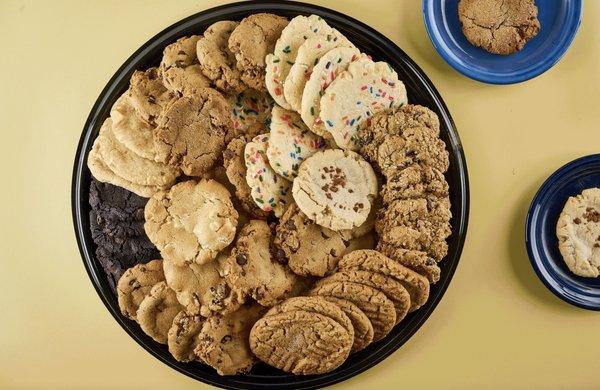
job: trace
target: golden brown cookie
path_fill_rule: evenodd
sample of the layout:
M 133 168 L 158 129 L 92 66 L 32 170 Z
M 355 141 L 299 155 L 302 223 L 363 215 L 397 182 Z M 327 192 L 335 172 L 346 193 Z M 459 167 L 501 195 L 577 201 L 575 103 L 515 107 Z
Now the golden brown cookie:
M 374 332 L 373 341 L 377 341 L 385 337 L 392 329 L 396 323 L 396 313 L 393 302 L 383 293 L 377 289 L 367 285 L 351 282 L 343 281 L 331 281 L 331 282 L 317 285 L 309 291 L 309 295 L 330 296 L 350 301 L 360 308 L 369 319 L 372 324 Z
M 345 252 L 346 246 L 341 233 L 326 228 L 316 224 L 305 215 L 296 204 L 291 204 L 281 218 L 276 228 L 275 245 L 282 253 L 283 260 L 287 260 L 287 264 L 294 273 L 305 276 L 310 275 L 322 277 L 335 269 L 338 261 Z
M 458 4 L 458 14 L 463 33 L 470 43 L 494 54 L 508 55 L 521 50 L 528 41 L 537 35 L 540 29 L 540 23 L 537 17 L 538 11 L 534 0 L 461 0 Z
M 209 317 L 205 322 L 198 337 L 199 342 L 195 350 L 196 355 L 204 362 L 216 369 L 220 375 L 234 375 L 248 373 L 256 362 L 256 358 L 251 354 L 249 343 L 249 335 L 252 327 L 262 314 L 264 310 L 260 305 L 242 306 L 239 310 L 224 316 L 218 315 Z
M 231 121 L 229 112 L 230 108 L 224 97 L 215 90 L 207 88 L 192 96 L 184 96 L 172 101 L 164 111 L 154 135 L 154 139 L 158 160 L 171 166 L 179 168 L 188 176 L 201 176 L 209 171 L 220 157 L 226 144 L 232 137 Z
M 217 256 L 218 252 L 225 248 L 233 241 L 236 231 L 238 215 L 232 204 L 229 193 L 224 186 L 213 180 L 203 180 L 198 182 L 191 180 L 179 183 L 167 191 L 163 191 L 156 194 L 147 202 L 145 209 L 145 230 L 148 236 L 161 252 L 163 259 L 167 259 L 181 265 L 188 264 L 194 262 L 202 264 L 212 260 Z
M 361 284 L 374 288 L 384 293 L 385 295 L 394 305 L 396 313 L 396 320 L 395 324 L 399 323 L 405 317 L 409 310 L 411 305 L 410 300 L 410 295 L 404 286 L 398 281 L 392 278 L 376 272 L 353 269 L 339 271 L 326 278 L 319 280 L 316 285 L 317 287 L 326 284 L 334 282 L 349 282 Z
M 332 371 L 341 365 L 347 358 L 351 349 L 353 340 L 344 327 L 330 317 L 300 309 L 280 314 L 264 317 L 257 321 L 250 332 L 250 346 L 252 351 L 259 359 L 272 366 L 296 375 L 305 375 L 320 374 Z
M 296 280 L 295 275 L 288 270 L 281 264 L 277 262 L 271 251 L 271 229 L 264 220 L 252 220 L 239 231 L 237 240 L 231 254 L 223 264 L 223 274 L 230 285 L 250 295 L 259 303 L 264 306 L 272 306 L 289 295 Z
M 330 296 L 323 296 L 322 298 L 330 302 L 335 304 L 341 308 L 351 321 L 354 331 L 354 341 L 352 347 L 351 352 L 357 352 L 365 348 L 373 341 L 373 336 L 374 334 L 373 327 L 369 319 L 361 309 L 350 301 Z
M 198 359 L 194 351 L 199 342 L 199 335 L 205 320 L 203 316 L 191 314 L 185 311 L 180 311 L 173 320 L 172 325 L 168 332 L 167 342 L 169 351 L 176 360 L 182 362 L 190 362 Z
M 439 139 L 439 121 L 435 113 L 425 107 L 408 104 L 394 110 L 382 112 L 373 116 L 369 125 L 360 130 L 357 135 L 357 143 L 361 146 L 360 150 L 362 155 L 377 166 L 386 177 L 398 169 L 407 167 L 414 164 L 422 164 L 435 168 L 441 172 L 446 172 L 449 165 L 449 158 L 443 141 Z
M 140 304 L 145 297 L 150 291 L 155 284 L 165 280 L 163 269 L 163 260 L 153 260 L 145 264 L 138 264 L 126 270 L 119 280 L 117 286 L 118 302 L 122 314 L 131 319 L 136 320 L 136 314 Z
M 264 316 L 271 316 L 291 311 L 300 310 L 317 313 L 331 318 L 343 326 L 350 336 L 354 339 L 354 328 L 350 319 L 341 308 L 337 305 L 320 296 L 307 296 L 302 297 L 296 297 L 290 298 L 271 308 Z
M 202 73 L 202 69 L 198 61 L 196 51 L 196 46 L 200 36 L 195 35 L 188 37 L 182 37 L 172 44 L 167 46 L 164 50 L 163 55 L 159 69 L 162 75 L 163 82 L 166 88 L 179 95 L 193 95 L 210 86 L 210 80 Z
M 386 183 L 382 187 L 381 194 L 384 204 L 389 204 L 396 200 L 416 198 L 441 198 L 448 197 L 449 191 L 449 186 L 443 174 L 438 169 L 424 165 L 414 164 L 402 169 L 392 170 L 388 175 Z
M 436 260 L 429 256 L 425 252 L 414 250 L 409 250 L 404 248 L 399 241 L 395 239 L 394 233 L 392 230 L 391 234 L 386 234 L 380 238 L 375 249 L 393 260 L 409 268 L 426 277 L 432 285 L 438 282 L 440 278 L 441 272 Z
M 223 163 L 226 170 L 226 175 L 230 182 L 235 188 L 235 194 L 240 203 L 241 207 L 251 216 L 256 219 L 267 219 L 269 213 L 259 208 L 252 198 L 251 190 L 246 180 L 246 167 L 244 159 L 244 153 L 246 142 L 244 136 L 240 136 L 230 141 L 223 153 Z
M 244 18 L 231 34 L 228 44 L 230 51 L 235 55 L 237 68 L 241 73 L 241 79 L 250 87 L 262 91 L 266 90 L 265 83 L 265 58 L 267 54 L 272 52 L 276 41 L 279 37 L 283 29 L 289 22 L 283 17 L 266 13 L 257 13 Z
M 129 96 L 131 104 L 139 116 L 146 122 L 151 125 L 155 126 L 158 118 L 164 108 L 175 95 L 164 86 L 162 80 L 162 76 L 158 68 L 153 67 L 143 71 L 134 71 L 130 80 L 130 85 L 127 93 Z
M 165 282 L 160 282 L 153 286 L 149 294 L 144 298 L 139 307 L 137 313 L 137 319 L 143 331 L 156 341 L 163 344 L 167 344 L 169 330 L 175 317 L 184 308 L 177 300 L 175 292 L 169 288 Z
M 429 296 L 429 282 L 425 277 L 374 250 L 358 250 L 345 255 L 338 264 L 339 270 L 348 270 L 352 269 L 365 270 L 379 273 L 393 278 L 400 282 L 406 289 L 410 295 L 411 305 L 409 312 L 416 310 L 426 302 Z
M 222 20 L 215 23 L 208 27 L 198 41 L 196 47 L 198 60 L 202 69 L 203 74 L 215 83 L 216 87 L 227 93 L 241 93 L 246 87 L 240 78 L 240 72 L 237 68 L 234 54 L 229 50 L 228 45 L 229 38 L 233 30 L 238 26 L 238 22 Z

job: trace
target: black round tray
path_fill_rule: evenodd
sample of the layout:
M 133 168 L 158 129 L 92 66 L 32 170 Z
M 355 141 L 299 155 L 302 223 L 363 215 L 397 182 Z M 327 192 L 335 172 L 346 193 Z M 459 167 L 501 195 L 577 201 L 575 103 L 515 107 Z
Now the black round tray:
M 96 101 L 85 124 L 75 157 L 72 186 L 72 212 L 76 236 L 85 267 L 102 301 L 123 329 L 151 354 L 176 370 L 200 381 L 224 388 L 318 388 L 345 380 L 377 364 L 401 346 L 414 334 L 430 315 L 442 297 L 457 267 L 467 231 L 469 203 L 468 175 L 462 147 L 452 119 L 444 102 L 430 81 L 416 64 L 391 41 L 367 25 L 340 13 L 321 7 L 293 2 L 262 1 L 236 3 L 210 9 L 191 16 L 167 28 L 148 41 L 127 60 L 110 80 Z M 446 176 L 449 183 L 452 208 L 452 234 L 449 240 L 449 253 L 441 265 L 442 271 L 440 281 L 432 287 L 429 300 L 423 307 L 407 316 L 385 339 L 373 344 L 361 352 L 351 355 L 343 365 L 333 372 L 315 376 L 294 376 L 262 364 L 257 365 L 247 376 L 221 377 L 212 368 L 200 363 L 180 363 L 173 359 L 166 346 L 158 344 L 142 332 L 138 324 L 123 317 L 120 313 L 116 296 L 112 293 L 100 264 L 95 259 L 89 224 L 89 189 L 91 176 L 86 164 L 88 154 L 103 122 L 115 100 L 127 89 L 130 76 L 134 70 L 139 70 L 158 65 L 164 47 L 183 36 L 202 33 L 211 24 L 220 20 L 238 20 L 257 12 L 270 12 L 291 18 L 297 15 L 317 14 L 348 37 L 360 50 L 369 54 L 376 60 L 386 60 L 397 72 L 407 88 L 409 102 L 427 106 L 439 115 L 441 126 L 441 136 L 450 153 L 450 169 Z

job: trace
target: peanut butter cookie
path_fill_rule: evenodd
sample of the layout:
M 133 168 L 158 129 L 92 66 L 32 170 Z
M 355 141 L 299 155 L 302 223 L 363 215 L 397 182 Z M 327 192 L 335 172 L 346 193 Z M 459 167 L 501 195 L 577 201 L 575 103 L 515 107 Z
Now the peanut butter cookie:
M 365 348 L 373 341 L 373 327 L 369 319 L 361 309 L 350 301 L 330 296 L 323 296 L 322 298 L 330 302 L 335 304 L 341 308 L 351 321 L 354 331 L 354 341 L 352 347 L 351 352 L 357 352 Z

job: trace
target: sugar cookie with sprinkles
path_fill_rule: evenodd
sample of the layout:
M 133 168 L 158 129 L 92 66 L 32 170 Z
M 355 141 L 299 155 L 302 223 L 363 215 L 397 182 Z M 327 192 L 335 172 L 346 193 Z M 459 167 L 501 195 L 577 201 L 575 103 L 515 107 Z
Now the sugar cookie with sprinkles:
M 275 172 L 288 179 L 292 180 L 297 174 L 299 166 L 304 160 L 312 155 L 325 146 L 324 140 L 310 131 L 302 121 L 301 117 L 297 113 L 275 106 L 272 112 L 272 118 L 269 142 L 267 150 L 267 156 L 270 163 Z
M 231 107 L 231 114 L 232 126 L 235 133 L 243 135 L 246 140 L 250 140 L 257 135 L 267 132 L 271 121 L 271 110 L 274 104 L 273 100 L 268 93 L 259 91 L 252 89 L 247 89 L 238 94 L 227 97 Z
M 265 59 L 266 65 L 266 74 L 265 81 L 267 89 L 279 105 L 287 109 L 292 109 L 284 95 L 284 83 L 296 59 L 299 47 L 310 37 L 321 35 L 333 35 L 333 29 L 320 17 L 316 15 L 304 16 L 300 15 L 292 19 L 289 23 L 283 30 L 280 37 L 276 42 L 273 54 L 267 55 Z
M 321 98 L 325 92 L 326 88 L 332 83 L 339 73 L 347 69 L 350 62 L 355 61 L 366 56 L 361 54 L 357 48 L 341 47 L 331 50 L 321 57 L 318 62 L 314 67 L 307 82 L 306 82 L 302 96 L 300 113 L 305 124 L 315 133 L 325 137 L 329 134 L 320 119 L 320 108 Z
M 251 191 L 252 198 L 257 205 L 263 210 L 268 212 L 273 211 L 276 217 L 280 217 L 292 200 L 291 188 L 292 184 L 287 180 L 276 173 L 270 165 L 266 153 L 270 138 L 268 134 L 264 134 L 256 137 L 246 144 L 244 156 L 247 170 L 246 175 L 246 179 Z
M 399 81 L 397 73 L 385 62 L 374 62 L 368 58 L 363 58 L 349 64 L 348 69 L 339 74 L 327 89 L 321 100 L 321 110 L 320 117 L 325 124 L 326 130 L 331 133 L 337 145 L 343 149 L 358 150 L 355 138 L 356 134 L 368 121 L 374 114 L 390 108 L 395 108 L 407 103 L 406 91 L 403 83 Z
M 286 100 L 290 105 L 293 110 L 299 112 L 301 109 L 301 102 L 304 89 L 314 67 L 322 56 L 331 50 L 337 47 L 354 47 L 354 45 L 338 31 L 333 28 L 333 34 L 321 35 L 308 38 L 298 49 L 298 53 L 296 59 L 289 72 L 284 84 L 284 95 Z

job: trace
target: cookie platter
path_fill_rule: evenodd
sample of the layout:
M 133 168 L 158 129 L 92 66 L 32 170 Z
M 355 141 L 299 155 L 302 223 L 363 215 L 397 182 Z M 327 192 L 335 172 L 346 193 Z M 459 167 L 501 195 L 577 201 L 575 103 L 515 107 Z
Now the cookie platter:
M 218 386 L 228 388 L 271 387 L 276 383 L 279 387 L 294 388 L 313 388 L 320 387 L 338 382 L 344 380 L 365 370 L 379 362 L 398 348 L 415 333 L 431 313 L 442 297 L 450 282 L 459 260 L 466 233 L 468 214 L 468 180 L 466 167 L 463 153 L 459 138 L 451 118 L 443 101 L 431 83 L 418 67 L 412 61 L 409 57 L 390 41 L 369 27 L 359 22 L 339 13 L 324 8 L 297 3 L 289 2 L 284 3 L 274 2 L 261 2 L 257 3 L 244 3 L 232 4 L 205 11 L 183 20 L 168 28 L 153 38 L 129 58 L 125 64 L 116 73 L 102 92 L 91 112 L 83 132 L 79 145 L 75 161 L 73 177 L 72 198 L 73 214 L 76 233 L 85 266 L 95 287 L 104 303 L 115 318 L 124 329 L 141 345 L 156 357 L 170 366 L 185 374 L 198 380 Z M 375 272 L 373 264 L 381 260 L 373 258 L 379 256 L 378 252 L 372 251 L 374 253 L 357 251 L 352 252 L 348 249 L 344 249 L 349 251 L 339 263 L 339 270 L 333 273 L 335 266 L 324 271 L 320 269 L 311 268 L 313 265 L 305 263 L 302 259 L 295 258 L 295 264 L 284 246 L 279 245 L 280 250 L 284 254 L 278 253 L 276 257 L 281 256 L 283 259 L 282 264 L 286 264 L 289 260 L 289 267 L 297 274 L 302 275 L 306 273 L 320 276 L 324 273 L 329 275 L 327 282 L 319 281 L 311 286 L 312 293 L 300 294 L 301 295 L 317 295 L 326 297 L 335 302 L 335 304 L 314 297 L 310 298 L 297 298 L 280 303 L 270 303 L 268 294 L 273 292 L 267 290 L 266 298 L 263 290 L 260 294 L 255 290 L 248 290 L 249 300 L 254 300 L 264 306 L 275 306 L 265 316 L 254 325 L 250 339 L 253 340 L 252 350 L 260 359 L 269 363 L 273 366 L 278 366 L 277 361 L 270 360 L 269 356 L 269 350 L 273 347 L 278 348 L 277 343 L 273 344 L 260 339 L 261 331 L 267 336 L 271 336 L 287 322 L 291 329 L 302 323 L 312 324 L 311 326 L 315 329 L 322 326 L 327 326 L 327 330 L 331 328 L 335 331 L 348 337 L 352 325 L 348 326 L 344 326 L 349 321 L 348 318 L 353 319 L 354 331 L 360 328 L 356 323 L 369 323 L 368 317 L 373 324 L 373 328 L 377 331 L 383 332 L 382 329 L 386 328 L 384 337 L 375 342 L 364 342 L 365 348 L 356 348 L 359 337 L 354 332 L 354 344 L 353 351 L 357 352 L 348 355 L 351 344 L 352 336 L 349 344 L 339 347 L 337 352 L 346 348 L 344 360 L 339 360 L 335 365 L 328 368 L 305 369 L 303 373 L 301 369 L 294 371 L 305 374 L 319 371 L 319 375 L 294 375 L 261 363 L 256 364 L 250 371 L 242 375 L 226 376 L 219 376 L 216 371 L 208 365 L 197 362 L 191 362 L 183 363 L 180 355 L 176 360 L 172 355 L 173 351 L 169 352 L 169 348 L 165 345 L 155 341 L 156 340 L 160 341 L 161 336 L 149 331 L 148 325 L 144 327 L 144 318 L 139 317 L 141 310 L 144 317 L 148 314 L 152 312 L 152 299 L 145 299 L 151 297 L 162 297 L 162 303 L 154 302 L 155 306 L 159 304 L 169 306 L 168 289 L 173 288 L 173 279 L 169 280 L 167 268 L 165 265 L 165 276 L 167 280 L 168 288 L 164 282 L 157 283 L 143 300 L 141 304 L 137 301 L 136 305 L 140 305 L 137 321 L 142 325 L 143 331 L 138 324 L 130 318 L 135 319 L 135 308 L 133 314 L 123 309 L 123 298 L 120 294 L 118 301 L 115 291 L 115 280 L 109 280 L 106 275 L 106 271 L 100 263 L 99 259 L 103 254 L 96 245 L 98 242 L 98 231 L 95 218 L 90 217 L 90 213 L 96 216 L 107 210 L 98 209 L 98 202 L 103 199 L 118 197 L 118 191 L 109 188 L 98 182 L 92 182 L 92 176 L 88 167 L 89 162 L 91 170 L 95 169 L 94 176 L 101 181 L 110 181 L 101 179 L 104 171 L 99 172 L 97 167 L 106 162 L 101 160 L 108 155 L 112 155 L 113 149 L 106 146 L 107 140 L 104 144 L 104 154 L 98 152 L 102 145 L 94 146 L 95 151 L 92 151 L 92 146 L 101 138 L 107 139 L 106 135 L 111 129 L 106 130 L 111 124 L 111 120 L 116 122 L 115 111 L 119 113 L 127 110 L 115 110 L 115 107 L 119 107 L 118 99 L 124 92 L 128 91 L 130 79 L 136 70 L 143 72 L 152 67 L 157 67 L 161 62 L 161 58 L 164 63 L 163 52 L 168 46 L 174 44 L 179 38 L 203 34 L 208 35 L 204 32 L 208 27 L 219 21 L 234 21 L 238 22 L 251 15 L 260 13 L 268 13 L 280 16 L 290 20 L 300 15 L 316 15 L 312 18 L 317 18 L 320 23 L 325 23 L 338 31 L 356 47 L 357 52 L 363 53 L 366 58 L 363 62 L 367 63 L 371 63 L 371 58 L 375 61 L 384 61 L 389 64 L 389 68 L 378 70 L 389 75 L 381 78 L 385 85 L 389 86 L 393 89 L 397 83 L 390 81 L 390 77 L 397 75 L 398 78 L 406 89 L 409 105 L 404 108 L 401 103 L 394 109 L 399 108 L 398 115 L 381 117 L 383 129 L 386 129 L 386 120 L 391 118 L 400 123 L 404 123 L 406 116 L 410 116 L 413 109 L 414 105 L 421 105 L 428 108 L 421 112 L 420 109 L 415 109 L 420 113 L 420 117 L 436 117 L 434 126 L 439 133 L 440 141 L 447 151 L 447 159 L 444 160 L 443 167 L 440 171 L 445 171 L 445 180 L 448 184 L 445 191 L 445 198 L 449 200 L 452 215 L 450 220 L 446 222 L 449 230 L 445 233 L 443 239 L 448 235 L 447 246 L 443 241 L 443 250 L 440 255 L 433 249 L 427 254 L 436 260 L 443 260 L 440 264 L 439 268 L 434 264 L 427 263 L 428 267 L 422 268 L 418 270 L 428 278 L 420 277 L 427 282 L 427 278 L 434 281 L 431 286 L 427 283 L 429 291 L 429 299 L 425 298 L 422 302 L 415 298 L 414 294 L 408 294 L 402 286 L 396 287 L 399 292 L 395 294 L 393 288 L 399 284 L 394 282 L 393 278 L 387 278 L 381 273 Z M 360 214 L 360 210 L 363 206 L 362 199 L 366 199 L 368 207 L 373 194 L 361 187 L 368 187 L 363 183 L 352 183 L 358 181 L 353 179 L 355 173 L 360 179 L 360 173 L 355 172 L 372 172 L 372 169 L 368 163 L 357 154 L 352 154 L 353 152 L 343 152 L 339 149 L 336 149 L 323 152 L 316 152 L 314 156 L 306 158 L 306 163 L 299 164 L 301 169 L 280 156 L 285 156 L 285 153 L 269 153 L 269 149 L 265 152 L 269 157 L 269 162 L 272 166 L 279 155 L 281 166 L 277 164 L 280 168 L 288 164 L 292 171 L 282 171 L 275 169 L 286 178 L 287 174 L 299 176 L 294 180 L 294 189 L 297 183 L 301 191 L 294 191 L 294 199 L 298 205 L 291 204 L 284 213 L 283 206 L 278 213 L 276 202 L 270 207 L 265 207 L 260 197 L 254 193 L 256 187 L 252 187 L 252 198 L 263 211 L 269 212 L 274 210 L 282 220 L 287 218 L 291 222 L 301 222 L 307 226 L 317 226 L 313 223 L 318 223 L 319 225 L 334 229 L 333 233 L 338 233 L 337 230 L 352 228 L 352 225 L 346 226 L 350 222 L 351 224 L 353 217 L 355 223 L 354 227 L 359 227 L 366 217 L 366 213 L 357 223 L 356 215 Z M 187 255 L 184 250 L 178 250 L 178 244 L 172 241 L 165 243 L 165 239 L 158 233 L 162 228 L 161 224 L 165 223 L 160 216 L 165 214 L 165 210 L 169 210 L 181 209 L 183 214 L 191 211 L 184 209 L 187 207 L 192 208 L 191 212 L 197 212 L 194 202 L 188 202 L 191 204 L 177 204 L 177 198 L 183 196 L 184 199 L 189 200 L 189 194 L 193 193 L 204 194 L 200 197 L 211 201 L 204 200 L 197 205 L 200 208 L 206 207 L 206 204 L 216 204 L 215 208 L 218 209 L 213 213 L 219 218 L 228 213 L 234 214 L 237 220 L 237 212 L 219 204 L 219 198 L 224 198 L 228 196 L 218 197 L 219 191 L 227 193 L 225 187 L 218 185 L 215 172 L 215 181 L 202 179 L 198 185 L 195 181 L 186 181 L 186 179 L 180 179 L 178 184 L 172 187 L 170 192 L 168 188 L 163 188 L 166 190 L 161 197 L 153 196 L 151 200 L 146 207 L 146 224 L 145 228 L 153 243 L 160 247 L 162 256 L 170 262 L 178 261 Z M 264 241 L 267 249 L 269 246 L 269 226 L 265 223 L 259 223 L 259 221 L 253 221 L 244 226 L 237 232 L 238 236 L 229 258 L 234 259 L 230 262 L 229 270 L 225 277 L 230 284 L 230 278 L 227 277 L 236 273 L 236 269 L 241 268 L 241 275 L 245 272 L 245 266 L 248 260 L 247 256 L 251 256 L 252 248 L 248 252 L 248 247 L 260 245 L 260 242 Z M 326 199 L 333 199 L 341 203 L 348 199 L 358 197 L 358 192 L 365 196 L 354 204 L 354 214 L 351 209 L 347 212 L 333 213 L 333 217 L 314 210 L 315 194 L 309 192 L 313 191 L 320 192 L 319 188 L 325 189 L 327 188 Z M 378 156 L 376 147 L 369 151 L 368 144 L 376 141 L 381 143 L 387 141 L 375 140 L 377 134 L 371 138 L 363 136 L 363 149 L 359 151 L 363 154 L 374 164 L 378 166 L 379 173 L 388 177 L 388 196 L 394 187 L 390 178 L 396 171 L 393 165 L 384 165 L 382 161 L 377 160 Z M 389 315 L 382 318 L 376 318 L 376 313 L 369 311 L 368 305 L 363 307 L 364 313 L 360 310 L 354 310 L 362 315 L 363 317 L 350 315 L 354 311 L 349 308 L 349 305 L 355 309 L 360 305 L 360 300 L 359 296 L 363 296 L 368 293 L 370 294 L 368 299 L 372 302 L 379 300 L 384 303 L 380 304 L 379 312 L 385 312 L 384 301 L 390 302 L 388 305 L 392 302 L 385 297 L 394 296 L 393 305 Z M 336 184 L 336 188 L 328 188 L 326 182 L 324 186 L 319 185 L 315 187 L 310 179 L 312 175 L 310 167 L 315 166 L 327 173 L 331 182 Z M 190 160 L 193 163 L 186 166 L 184 158 L 183 161 L 177 161 L 178 169 L 181 169 L 186 176 L 204 176 L 205 172 L 201 172 L 204 168 L 206 164 L 194 164 L 202 159 Z M 261 143 L 271 145 L 267 140 L 261 140 L 260 136 L 251 140 L 240 141 L 242 150 L 245 142 L 246 164 L 248 171 L 254 168 L 253 164 L 248 163 L 250 159 L 254 164 L 254 159 L 248 157 L 252 152 L 252 146 L 260 150 Z M 139 218 L 139 213 L 144 214 L 144 208 L 138 199 L 134 201 L 133 207 L 127 203 L 127 207 L 136 208 L 132 212 L 138 216 L 128 221 L 125 230 L 130 231 L 135 231 L 140 229 L 140 223 L 143 224 L 143 218 Z M 388 205 L 388 210 L 380 213 L 385 224 L 382 222 L 379 227 L 375 226 L 375 230 L 380 234 L 387 231 L 387 225 L 391 225 L 395 228 L 394 215 L 401 215 L 402 211 L 394 210 Z M 343 145 L 344 149 L 361 149 L 361 147 L 355 147 L 349 143 L 355 141 L 355 137 L 348 137 L 343 131 L 335 132 L 332 124 L 331 126 L 331 133 L 335 139 L 328 142 L 335 142 L 338 146 Z M 213 253 L 209 250 L 203 250 L 196 253 L 192 257 L 192 262 L 204 263 L 208 260 L 217 256 L 216 252 L 212 248 Z M 191 100 L 195 98 L 190 98 L 183 102 L 186 99 L 176 99 L 179 101 L 169 105 L 167 110 L 172 113 L 176 113 L 185 112 L 186 107 L 184 103 L 196 104 Z M 202 96 L 204 106 L 210 106 L 212 111 L 219 111 L 219 97 L 215 95 L 203 93 Z M 288 114 L 277 107 L 273 111 L 273 120 L 279 119 L 280 121 L 275 123 L 271 120 L 271 134 L 273 134 L 273 129 L 278 126 L 281 121 L 286 122 L 290 122 Z M 147 241 L 135 241 L 136 247 L 141 249 L 148 256 L 153 256 L 155 255 L 151 252 L 157 250 L 149 245 Z M 172 156 L 182 152 L 176 152 L 173 141 L 168 139 L 169 134 L 165 134 L 161 139 L 165 140 L 164 145 L 167 149 L 166 153 Z M 280 105 L 285 106 L 287 102 L 282 98 L 278 99 L 277 86 L 269 85 L 270 76 L 267 79 L 267 87 L 275 99 Z M 238 310 L 247 310 L 242 317 L 246 319 L 257 317 L 251 321 L 253 324 L 260 315 L 257 315 L 253 309 L 254 306 L 245 306 Z M 343 161 L 347 161 L 348 171 L 342 173 L 348 173 L 348 177 L 339 178 L 340 170 L 345 170 L 346 166 L 334 166 L 332 171 L 331 162 L 337 160 Z M 129 189 L 145 197 L 151 197 L 149 187 L 139 187 L 131 188 L 131 185 Z M 126 143 L 128 139 L 125 134 L 120 134 L 116 131 L 112 131 L 111 135 L 120 142 Z M 286 230 L 284 226 L 278 230 L 275 240 L 276 247 L 278 238 L 285 241 L 286 237 Z M 236 282 L 232 282 L 231 286 L 237 288 L 248 282 L 243 278 L 238 278 Z M 169 175 L 172 171 L 168 169 L 161 171 L 161 180 L 169 180 Z M 392 238 L 383 244 L 391 248 L 402 247 L 402 245 L 397 245 Z M 334 106 L 333 113 L 331 107 L 326 105 L 322 107 L 322 111 L 330 111 L 329 115 L 334 117 L 337 113 Z M 176 127 L 178 120 L 177 116 L 172 116 L 170 124 L 171 128 Z M 309 142 L 310 145 L 317 145 L 316 149 L 323 148 L 324 140 L 317 142 Z M 348 298 L 348 294 L 351 294 L 352 302 L 358 304 L 354 306 L 339 298 Z M 186 305 L 178 294 L 177 299 L 179 303 L 173 298 L 173 308 L 180 303 Z M 131 272 L 125 272 L 124 276 L 118 281 L 119 286 L 127 276 L 131 277 Z M 151 275 L 156 264 L 150 262 L 147 266 Z M 173 327 L 179 319 L 184 319 L 185 315 L 178 315 L 173 321 Z M 87 159 L 91 161 L 97 156 L 101 156 L 96 166 Z M 396 319 L 400 313 L 404 318 L 400 321 L 390 320 L 390 316 Z M 129 142 L 127 145 L 134 149 L 141 144 Z M 438 273 L 429 274 L 426 269 L 436 269 Z M 209 328 L 213 325 L 207 325 L 209 321 L 206 321 L 202 327 L 204 333 L 204 328 Z M 429 208 L 431 203 L 428 198 L 427 202 L 423 204 L 426 209 Z M 160 328 L 159 319 L 157 318 L 150 319 L 156 322 L 157 328 Z M 259 187 L 265 183 L 262 179 L 255 183 Z M 214 317 L 207 315 L 213 323 L 220 317 Z M 203 357 L 206 362 L 210 362 L 211 356 L 207 355 Z M 386 95 L 380 90 L 379 94 L 375 93 L 378 98 Z M 338 198 L 338 191 L 345 193 L 344 197 Z M 147 226 L 153 224 L 159 227 L 153 230 Z M 391 260 L 382 255 L 382 261 L 391 262 Z M 184 51 L 177 49 L 175 57 L 181 53 L 185 54 Z M 386 193 L 382 190 L 382 196 L 386 204 Z M 226 169 L 228 157 L 226 153 L 224 153 Z M 131 174 L 120 170 L 121 176 Z M 206 209 L 206 215 L 212 215 L 210 209 Z M 171 318 L 166 312 L 166 309 L 161 315 Z M 287 342 L 284 336 L 284 340 L 278 342 L 283 345 Z M 364 287 L 369 284 L 374 284 L 374 288 Z M 246 84 L 252 83 L 254 79 L 250 80 L 245 80 Z M 303 198 L 298 193 L 305 193 L 307 196 Z M 145 119 L 152 121 L 153 117 L 151 115 Z M 118 159 L 117 164 L 122 164 L 123 159 Z M 347 184 L 351 189 L 345 194 Z M 357 320 L 358 317 L 366 319 L 362 322 Z M 227 241 L 227 245 L 233 240 L 233 236 Z M 348 315 L 348 317 L 340 311 L 340 307 Z M 218 122 L 218 118 L 213 118 L 213 123 Z M 286 98 L 293 100 L 293 96 L 288 97 L 286 92 Z M 246 175 L 249 184 L 251 184 L 251 179 Z M 315 70 L 319 66 L 315 60 Z M 207 137 L 207 142 L 211 143 L 211 138 Z M 148 172 L 155 168 L 152 164 Z M 263 192 L 270 187 L 262 187 Z M 219 371 L 223 371 L 223 367 L 217 367 Z M 163 73 L 163 80 L 169 80 L 164 75 Z M 429 176 L 421 172 L 420 176 Z M 325 175 L 321 175 L 321 179 L 325 180 Z M 285 46 L 282 53 L 287 53 Z M 237 191 L 233 190 L 239 198 L 240 197 Z M 199 157 L 206 156 L 202 152 Z M 152 74 L 149 70 L 145 75 Z M 229 180 L 233 182 L 232 178 L 228 175 Z M 271 217 L 270 222 L 276 223 Z M 327 97 L 328 91 L 323 91 Z M 178 130 L 182 135 L 184 130 Z M 183 258 L 182 263 L 190 259 L 184 259 Z M 281 295 L 273 298 L 283 298 Z M 385 253 L 383 246 L 380 250 Z M 424 111 L 428 115 L 421 115 Z M 112 159 L 109 163 L 116 163 Z M 232 234 L 236 234 L 235 227 Z M 388 145 L 395 146 L 394 142 Z M 116 168 L 123 169 L 122 165 Z M 344 328 L 350 330 L 346 333 Z M 185 124 L 180 127 L 185 129 Z M 216 248 L 217 253 L 221 248 Z M 403 304 L 406 309 L 401 309 Z M 293 61 L 290 61 L 290 65 L 293 65 Z M 267 75 L 270 71 L 267 67 Z M 165 113 L 163 117 L 169 117 Z M 119 118 L 123 123 L 123 117 Z M 357 139 L 361 139 L 360 133 Z M 260 167 L 260 169 L 264 171 L 264 167 Z M 301 212 L 293 208 L 301 209 Z M 312 221 L 308 221 L 307 215 Z M 280 223 L 278 227 L 285 225 Z M 204 228 L 204 234 L 206 234 L 206 228 Z M 363 279 L 369 279 L 368 283 Z M 409 310 L 408 306 L 410 306 L 410 312 L 406 314 Z M 413 310 L 420 306 L 419 310 Z M 309 333 L 308 340 L 312 336 Z M 132 201 L 129 197 L 127 202 Z M 262 154 L 258 153 L 255 155 L 259 156 Z M 110 249 L 116 249 L 112 247 L 107 247 Z M 267 57 L 267 64 L 270 58 Z M 391 110 L 393 103 L 390 103 Z M 113 184 L 120 184 L 113 181 Z M 149 336 L 145 333 L 149 333 L 152 337 Z M 340 342 L 343 344 L 343 337 Z M 184 148 L 186 152 L 190 150 Z M 104 219 L 106 214 L 102 214 Z M 347 241 L 343 241 L 345 246 Z M 331 253 L 335 256 L 335 251 Z M 421 263 L 421 267 L 426 263 Z M 136 282 L 140 282 L 139 277 Z M 152 81 L 153 76 L 149 77 Z M 373 173 L 372 178 L 376 177 Z M 378 180 L 382 181 L 381 176 Z M 406 272 L 412 271 L 405 269 Z M 406 299 L 402 298 L 405 294 Z M 137 298 L 133 297 L 134 302 Z M 344 85 L 339 82 L 338 85 Z M 425 123 L 419 123 L 421 126 Z M 143 147 L 139 149 L 144 151 Z M 353 192 L 356 188 L 356 194 Z M 384 295 L 380 290 L 386 293 Z M 293 371 L 288 368 L 287 371 Z M 221 146 L 220 151 L 224 148 Z M 304 93 L 306 96 L 306 88 Z M 107 119 L 110 115 L 111 119 Z M 285 145 L 284 141 L 281 145 Z M 257 214 L 253 213 L 253 217 Z M 365 254 L 369 255 L 365 258 Z M 180 71 L 176 69 L 173 71 Z M 357 105 L 361 103 L 356 102 Z M 330 243 L 333 241 L 326 241 Z M 184 247 L 182 243 L 180 246 Z M 397 325 L 393 326 L 395 322 Z

